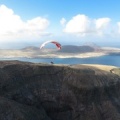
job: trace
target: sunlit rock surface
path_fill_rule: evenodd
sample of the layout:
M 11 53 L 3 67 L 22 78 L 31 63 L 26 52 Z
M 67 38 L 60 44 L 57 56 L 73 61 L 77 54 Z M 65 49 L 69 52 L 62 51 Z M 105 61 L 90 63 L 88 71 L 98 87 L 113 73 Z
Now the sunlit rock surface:
M 101 70 L 91 66 L 79 65 L 67 65 L 45 64 L 39 64 L 15 61 L 0 61 L 0 120 L 120 120 L 120 77 L 112 72 Z

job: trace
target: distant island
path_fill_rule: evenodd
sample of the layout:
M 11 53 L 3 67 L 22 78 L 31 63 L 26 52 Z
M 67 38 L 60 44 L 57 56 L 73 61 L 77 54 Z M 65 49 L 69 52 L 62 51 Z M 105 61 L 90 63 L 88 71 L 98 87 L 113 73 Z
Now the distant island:
M 100 56 L 114 54 L 112 55 L 116 54 L 119 55 L 120 53 L 120 48 L 105 47 L 101 47 L 94 44 L 88 45 L 87 43 L 86 45 L 80 46 L 70 45 L 66 45 L 62 46 L 62 49 L 61 50 L 57 50 L 55 47 L 54 49 L 48 48 L 44 47 L 46 48 L 41 49 L 38 47 L 32 46 L 28 46 L 24 48 L 20 49 L 0 49 L 0 58 L 11 58 L 18 57 L 35 58 L 82 58 L 95 57 Z

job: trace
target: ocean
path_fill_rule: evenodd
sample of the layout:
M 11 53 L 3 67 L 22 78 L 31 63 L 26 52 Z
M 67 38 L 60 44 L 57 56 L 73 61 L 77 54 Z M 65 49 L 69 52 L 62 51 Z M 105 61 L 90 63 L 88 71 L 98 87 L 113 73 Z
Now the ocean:
M 15 60 L 24 61 L 36 63 L 51 63 L 51 61 L 55 64 L 71 64 L 69 65 L 76 64 L 95 64 L 110 65 L 120 67 L 120 55 L 107 55 L 98 57 L 84 58 L 0 58 L 0 60 Z

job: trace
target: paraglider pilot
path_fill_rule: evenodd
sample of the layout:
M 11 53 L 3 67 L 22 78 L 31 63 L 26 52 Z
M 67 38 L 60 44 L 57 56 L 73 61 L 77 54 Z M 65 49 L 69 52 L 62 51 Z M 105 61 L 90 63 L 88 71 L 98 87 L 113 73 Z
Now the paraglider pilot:
M 55 64 L 52 62 L 51 60 L 51 64 Z

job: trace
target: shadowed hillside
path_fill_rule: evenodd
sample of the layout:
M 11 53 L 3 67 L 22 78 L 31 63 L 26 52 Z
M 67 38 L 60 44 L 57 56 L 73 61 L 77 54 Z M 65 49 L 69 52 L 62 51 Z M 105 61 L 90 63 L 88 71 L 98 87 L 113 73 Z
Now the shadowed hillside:
M 104 71 L 97 68 L 91 66 L 81 65 L 62 65 L 40 64 L 36 64 L 24 62 L 14 61 L 1 61 L 0 64 L 0 120 L 120 120 L 120 77 L 117 75 L 108 71 Z
M 65 53 L 63 52 L 68 53 L 78 53 L 91 52 L 95 51 L 95 49 L 93 47 L 89 46 L 79 46 L 69 45 L 65 45 L 67 46 L 62 46 L 62 49 L 58 52 L 62 52 Z
M 38 47 L 33 46 L 29 46 L 24 48 L 23 48 L 20 50 L 27 51 L 34 51 L 35 50 L 36 51 L 40 51 L 40 48 Z

